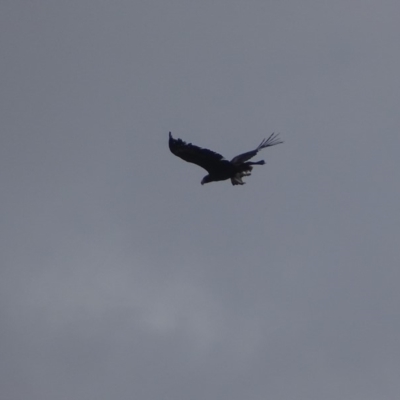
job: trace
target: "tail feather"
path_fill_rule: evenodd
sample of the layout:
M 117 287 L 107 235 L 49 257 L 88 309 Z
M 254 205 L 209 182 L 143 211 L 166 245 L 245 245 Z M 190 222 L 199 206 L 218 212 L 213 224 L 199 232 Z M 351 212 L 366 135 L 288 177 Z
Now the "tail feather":
M 249 164 L 254 165 L 264 165 L 265 163 L 265 161 L 263 160 L 261 160 L 257 162 L 249 162 Z

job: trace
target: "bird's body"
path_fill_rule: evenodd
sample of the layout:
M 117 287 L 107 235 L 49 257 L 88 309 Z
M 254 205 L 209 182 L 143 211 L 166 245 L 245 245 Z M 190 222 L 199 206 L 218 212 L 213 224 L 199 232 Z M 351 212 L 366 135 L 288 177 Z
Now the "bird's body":
M 279 140 L 277 135 L 273 134 L 266 140 L 264 139 L 256 149 L 239 155 L 235 157 L 230 161 L 226 160 L 222 155 L 207 149 L 201 148 L 190 143 L 186 143 L 180 139 L 174 139 L 170 131 L 169 136 L 169 147 L 172 153 L 186 161 L 198 165 L 207 170 L 208 173 L 201 182 L 203 184 L 215 181 L 221 181 L 231 179 L 232 185 L 244 185 L 243 176 L 250 176 L 254 165 L 262 165 L 266 163 L 263 160 L 256 162 L 247 161 L 255 156 L 261 149 L 279 144 L 284 142 Z

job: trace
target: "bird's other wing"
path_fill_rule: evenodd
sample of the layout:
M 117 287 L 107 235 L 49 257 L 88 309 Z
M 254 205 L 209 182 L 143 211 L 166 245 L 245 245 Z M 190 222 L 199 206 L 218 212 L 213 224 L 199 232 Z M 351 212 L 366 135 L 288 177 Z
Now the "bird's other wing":
M 190 143 L 187 143 L 180 139 L 173 138 L 171 132 L 169 132 L 169 147 L 172 153 L 177 156 L 188 162 L 198 165 L 203 168 L 209 172 L 211 172 L 224 158 L 223 156 L 217 153 L 207 149 L 201 148 Z
M 230 161 L 234 164 L 240 164 L 250 159 L 256 155 L 261 149 L 283 143 L 283 141 L 282 141 L 278 138 L 279 134 L 276 134 L 272 133 L 268 139 L 264 139 L 256 149 L 236 156 Z

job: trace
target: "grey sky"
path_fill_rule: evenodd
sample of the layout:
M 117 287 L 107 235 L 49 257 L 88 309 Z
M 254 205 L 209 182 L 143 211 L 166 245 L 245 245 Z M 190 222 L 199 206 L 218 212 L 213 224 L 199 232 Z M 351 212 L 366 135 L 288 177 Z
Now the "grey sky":
M 113 1 L 15 1 L 0 2 L 1 100 L 0 193 L 1 214 L 0 291 L 0 398 L 7 400 L 126 399 L 335 400 L 392 400 L 400 397 L 400 266 L 400 167 L 400 77 L 400 3 L 396 1 Z M 228 182 L 199 185 L 206 172 L 171 155 L 167 143 L 169 129 L 176 137 L 219 152 L 229 158 L 253 148 L 273 132 L 280 132 L 285 143 L 261 152 L 268 165 L 256 168 L 244 187 L 234 187 Z

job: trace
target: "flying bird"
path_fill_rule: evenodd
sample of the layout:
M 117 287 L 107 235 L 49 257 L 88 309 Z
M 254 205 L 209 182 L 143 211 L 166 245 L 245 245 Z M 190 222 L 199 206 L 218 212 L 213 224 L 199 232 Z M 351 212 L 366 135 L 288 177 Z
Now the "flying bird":
M 268 139 L 264 139 L 256 149 L 239 155 L 235 157 L 230 161 L 226 160 L 222 155 L 208 149 L 198 147 L 190 143 L 187 143 L 180 139 L 174 139 L 169 131 L 169 147 L 172 153 L 186 161 L 198 165 L 206 170 L 209 173 L 202 179 L 201 184 L 203 184 L 215 181 L 231 180 L 232 185 L 244 185 L 242 178 L 250 175 L 254 165 L 265 165 L 265 160 L 255 162 L 247 161 L 252 158 L 262 149 L 283 143 L 278 137 L 278 134 L 271 134 Z

